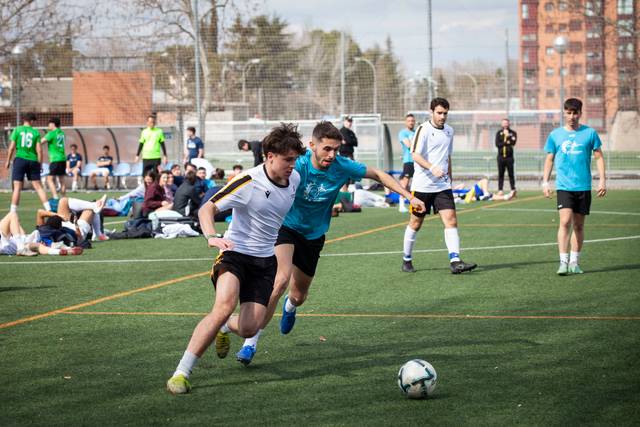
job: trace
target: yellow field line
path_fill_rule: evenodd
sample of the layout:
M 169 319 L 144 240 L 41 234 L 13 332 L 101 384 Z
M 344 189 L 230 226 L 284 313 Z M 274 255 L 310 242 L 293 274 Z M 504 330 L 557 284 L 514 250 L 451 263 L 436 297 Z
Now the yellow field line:
M 96 299 L 83 303 L 31 316 L 0 324 L 0 329 L 8 328 L 14 326 L 49 317 L 86 307 L 95 305 L 103 302 L 128 296 L 134 294 L 151 290 L 210 274 L 210 271 L 205 271 L 184 276 L 174 279 L 132 290 L 118 293 L 105 297 Z M 400 226 L 407 224 L 406 220 L 404 222 L 372 229 L 357 233 L 349 234 L 341 237 L 328 240 L 324 243 L 331 243 L 357 237 Z M 545 196 L 534 196 L 507 202 L 499 203 L 498 206 L 502 206 L 516 202 L 539 199 Z M 474 211 L 487 207 L 482 206 L 477 208 L 468 209 L 458 212 L 461 213 Z M 427 219 L 432 219 L 437 217 L 433 216 Z
M 298 313 L 297 317 L 338 318 L 400 318 L 423 319 L 488 319 L 507 320 L 511 319 L 552 320 L 605 320 L 614 321 L 629 320 L 636 321 L 640 320 L 640 316 L 582 316 L 560 315 L 478 315 L 456 314 L 414 314 L 404 313 L 388 314 L 354 313 Z M 195 316 L 201 317 L 208 313 L 202 312 L 112 312 L 64 311 L 63 314 L 76 315 L 101 316 L 174 316 L 178 317 Z M 279 313 L 274 316 L 281 316 Z

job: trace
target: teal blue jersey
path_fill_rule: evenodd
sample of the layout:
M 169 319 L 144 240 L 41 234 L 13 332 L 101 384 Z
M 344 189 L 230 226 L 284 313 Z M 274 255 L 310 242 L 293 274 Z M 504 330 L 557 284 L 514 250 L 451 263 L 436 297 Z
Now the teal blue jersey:
M 312 164 L 310 149 L 304 154 L 297 158 L 295 169 L 300 175 L 301 179 L 292 208 L 285 218 L 283 225 L 296 231 L 309 240 L 317 239 L 326 233 L 330 226 L 332 208 L 341 187 L 350 180 L 358 181 L 362 179 L 366 173 L 367 167 L 363 164 L 342 156 L 337 156 L 333 162 L 327 170 L 318 170 Z
M 557 128 L 550 133 L 545 145 L 545 152 L 550 153 L 555 155 L 554 162 L 556 166 L 556 189 L 567 191 L 590 191 L 592 187 L 591 162 L 592 152 L 600 148 L 602 143 L 597 133 L 594 129 L 582 124 L 576 131 L 568 131 L 563 128 Z
M 410 144 L 412 144 L 415 133 L 415 129 L 411 130 L 404 128 L 398 133 L 398 138 L 402 147 L 402 155 L 403 163 L 413 163 L 414 161 L 409 147 L 402 143 L 403 139 L 408 139 Z

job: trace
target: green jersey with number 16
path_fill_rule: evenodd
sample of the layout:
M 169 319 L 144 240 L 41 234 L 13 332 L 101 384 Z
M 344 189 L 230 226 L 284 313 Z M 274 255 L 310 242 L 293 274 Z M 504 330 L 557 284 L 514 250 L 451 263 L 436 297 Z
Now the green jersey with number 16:
M 13 131 L 10 138 L 16 145 L 16 157 L 22 158 L 26 160 L 38 161 L 37 155 L 36 146 L 40 141 L 40 132 L 30 126 L 18 126 Z

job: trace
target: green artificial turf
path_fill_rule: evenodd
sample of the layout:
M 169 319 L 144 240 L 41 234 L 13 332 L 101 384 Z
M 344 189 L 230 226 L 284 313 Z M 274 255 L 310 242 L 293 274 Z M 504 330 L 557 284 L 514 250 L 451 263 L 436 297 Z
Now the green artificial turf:
M 80 257 L 0 257 L 0 325 L 26 318 L 22 323 L 0 328 L 0 373 L 0 425 L 616 425 L 637 425 L 640 419 L 640 291 L 640 191 L 613 191 L 604 199 L 594 199 L 586 230 L 586 242 L 581 261 L 585 275 L 557 277 L 556 203 L 525 192 L 513 203 L 489 202 L 458 206 L 463 260 L 480 264 L 471 274 L 450 275 L 440 220 L 428 220 L 418 235 L 414 260 L 417 274 L 400 273 L 402 242 L 406 217 L 395 209 L 365 209 L 361 214 L 343 214 L 334 219 L 308 302 L 299 309 L 299 317 L 292 334 L 280 336 L 277 316 L 262 336 L 254 362 L 246 369 L 233 358 L 242 341 L 234 336 L 231 355 L 221 361 L 212 350 L 206 353 L 192 374 L 192 394 L 172 397 L 163 386 L 175 368 L 200 317 L 210 309 L 214 294 L 207 272 L 215 255 L 202 239 L 101 241 Z M 438 372 L 439 382 L 433 399 L 413 402 L 402 397 L 395 381 L 399 367 L 412 357 L 430 361 Z M 32 228 L 38 201 L 32 193 L 25 193 L 19 210 L 24 227 Z M 9 194 L 0 194 L 0 208 L 9 207 Z M 109 224 L 123 218 L 107 218 Z

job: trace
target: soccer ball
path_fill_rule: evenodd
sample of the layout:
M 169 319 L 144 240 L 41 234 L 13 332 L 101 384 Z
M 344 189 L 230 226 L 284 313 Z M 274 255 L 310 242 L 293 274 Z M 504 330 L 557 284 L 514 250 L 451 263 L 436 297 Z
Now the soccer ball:
M 435 390 L 437 379 L 437 374 L 433 366 L 426 361 L 419 359 L 414 359 L 405 363 L 400 369 L 398 373 L 398 385 L 405 396 L 411 399 L 423 399 L 431 396 Z

